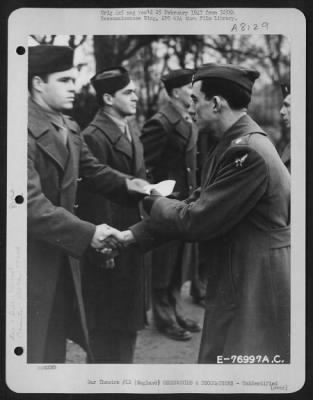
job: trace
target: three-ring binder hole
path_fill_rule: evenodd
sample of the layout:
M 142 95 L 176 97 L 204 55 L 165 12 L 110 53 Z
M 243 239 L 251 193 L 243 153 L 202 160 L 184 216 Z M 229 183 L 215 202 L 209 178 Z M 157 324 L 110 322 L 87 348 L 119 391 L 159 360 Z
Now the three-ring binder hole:
M 15 198 L 15 202 L 18 204 L 22 204 L 24 201 L 24 197 L 21 195 L 17 195 Z
M 14 353 L 18 356 L 22 355 L 24 350 L 23 349 L 22 347 L 17 347 L 14 349 Z
M 22 46 L 18 46 L 16 49 L 16 53 L 19 55 L 21 55 L 25 54 L 26 51 L 24 47 Z

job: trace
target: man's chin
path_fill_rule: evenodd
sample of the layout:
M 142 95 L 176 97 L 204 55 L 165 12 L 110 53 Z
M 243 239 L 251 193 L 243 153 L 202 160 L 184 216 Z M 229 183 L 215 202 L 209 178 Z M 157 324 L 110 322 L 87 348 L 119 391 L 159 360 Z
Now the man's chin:
M 209 126 L 205 123 L 203 123 L 203 121 L 196 120 L 196 124 L 199 131 L 209 132 L 210 130 Z
M 63 110 L 69 110 L 73 109 L 73 103 L 67 103 L 69 104 L 64 104 L 63 106 Z

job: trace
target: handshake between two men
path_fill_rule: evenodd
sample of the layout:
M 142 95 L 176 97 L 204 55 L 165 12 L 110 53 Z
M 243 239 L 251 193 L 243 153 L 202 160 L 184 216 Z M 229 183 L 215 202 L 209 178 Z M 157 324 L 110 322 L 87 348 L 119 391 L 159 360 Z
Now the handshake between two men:
M 102 253 L 107 262 L 107 267 L 113 266 L 113 258 L 118 255 L 119 251 L 131 244 L 135 242 L 135 238 L 130 230 L 120 231 L 110 226 L 105 224 L 101 224 L 96 227 L 96 231 L 91 242 L 91 246 L 98 252 Z
M 97 226 L 90 244 L 96 251 L 102 254 L 104 259 L 106 262 L 106 268 L 114 268 L 114 259 L 122 249 L 135 242 L 135 238 L 133 234 L 130 230 L 120 231 L 106 224 L 102 224 Z M 153 196 L 169 196 L 172 192 L 176 182 L 172 180 L 163 181 L 155 185 L 149 185 L 146 181 L 139 179 L 134 179 L 132 180 L 127 180 L 128 191 L 138 194 L 142 199 L 145 198 L 144 205 L 145 210 L 150 209 L 153 203 Z M 150 199 L 146 196 L 152 196 Z

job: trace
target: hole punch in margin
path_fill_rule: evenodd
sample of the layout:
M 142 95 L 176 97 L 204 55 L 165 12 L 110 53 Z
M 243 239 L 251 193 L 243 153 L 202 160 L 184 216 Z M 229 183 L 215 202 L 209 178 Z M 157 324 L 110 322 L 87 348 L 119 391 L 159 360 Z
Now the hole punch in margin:
M 22 355 L 24 351 L 23 347 L 18 346 L 18 348 L 17 346 L 14 350 L 15 355 L 20 356 Z
M 21 46 L 18 46 L 16 49 L 16 53 L 19 55 L 24 55 L 26 51 L 25 47 Z
M 18 204 L 22 204 L 24 201 L 24 197 L 21 195 L 17 195 L 15 198 L 15 202 Z

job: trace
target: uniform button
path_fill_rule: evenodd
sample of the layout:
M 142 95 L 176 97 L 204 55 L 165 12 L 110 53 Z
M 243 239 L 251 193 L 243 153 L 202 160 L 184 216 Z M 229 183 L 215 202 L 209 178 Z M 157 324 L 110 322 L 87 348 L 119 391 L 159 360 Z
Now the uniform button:
M 77 177 L 77 182 L 83 181 L 82 180 L 82 178 L 80 176 L 78 179 Z
M 191 191 L 193 188 L 193 186 L 190 185 L 189 188 Z
M 191 170 L 192 169 L 188 167 L 186 168 L 187 172 L 190 172 Z
M 78 203 L 77 205 L 76 203 L 73 207 L 74 209 L 78 209 L 79 207 Z

